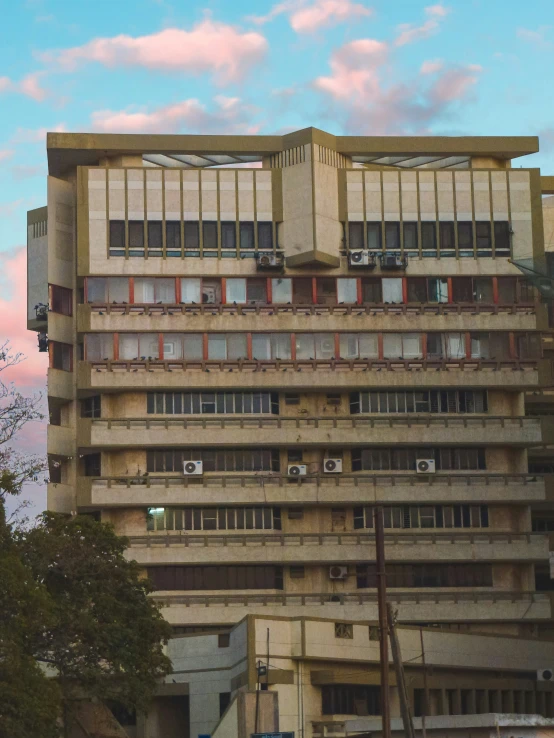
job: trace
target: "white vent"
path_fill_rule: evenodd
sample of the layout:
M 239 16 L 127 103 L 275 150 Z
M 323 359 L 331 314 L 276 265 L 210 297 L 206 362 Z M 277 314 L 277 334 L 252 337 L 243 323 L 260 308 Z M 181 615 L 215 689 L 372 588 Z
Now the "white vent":
M 343 580 L 347 578 L 348 574 L 348 570 L 347 566 L 334 565 L 329 568 L 329 578 L 333 580 Z
M 370 258 L 369 252 L 360 250 L 354 251 L 349 251 L 349 263 L 351 267 L 367 266 L 371 264 L 374 265 L 374 260 L 372 254 Z
M 325 459 L 323 465 L 323 469 L 325 473 L 342 473 L 342 459 Z
M 435 461 L 434 459 L 416 459 L 416 472 L 423 474 L 434 474 L 436 470 Z
M 288 476 L 296 477 L 301 476 L 307 476 L 307 466 L 302 464 L 295 464 L 293 465 L 289 465 L 287 472 Z
M 183 461 L 183 471 L 185 475 L 203 475 L 203 462 L 200 460 L 194 460 L 192 461 Z
M 554 681 L 554 667 L 550 668 L 546 668 L 537 670 L 537 681 Z

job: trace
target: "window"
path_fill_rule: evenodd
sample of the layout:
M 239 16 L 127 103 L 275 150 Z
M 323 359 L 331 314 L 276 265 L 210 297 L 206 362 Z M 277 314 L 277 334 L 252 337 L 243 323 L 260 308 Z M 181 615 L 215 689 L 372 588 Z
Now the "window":
M 166 221 L 166 251 L 168 257 L 175 257 L 181 255 L 181 225 L 180 221 Z
M 256 450 L 242 449 L 224 449 L 183 450 L 147 451 L 147 472 L 183 472 L 183 461 L 202 460 L 205 472 L 239 472 L 280 471 L 279 451 L 261 448 Z
M 101 476 L 101 453 L 93 453 L 83 456 L 83 462 L 84 476 L 88 477 L 95 476 Z
M 97 395 L 89 398 L 83 399 L 81 402 L 81 417 L 86 418 L 101 418 L 101 395 Z
M 147 359 L 159 359 L 159 342 L 157 333 L 149 333 L 127 334 L 123 333 L 119 335 L 119 358 L 124 360 Z
M 491 223 L 487 221 L 476 222 L 476 231 L 477 251 L 480 256 L 492 256 L 491 229 Z
M 109 237 L 110 255 L 123 255 L 122 253 L 125 249 L 125 221 L 110 221 L 109 226 Z M 113 249 L 115 253 L 111 253 Z
M 498 221 L 494 223 L 495 253 L 498 256 L 509 256 L 511 252 L 510 224 L 506 221 Z
M 363 303 L 374 303 L 378 304 L 383 302 L 382 291 L 382 280 L 378 278 L 361 278 L 362 300 Z
M 403 529 L 420 528 L 424 529 L 429 528 L 449 529 L 456 528 L 489 528 L 489 512 L 487 505 L 419 505 L 411 506 L 405 505 L 403 506 L 384 506 L 383 511 L 383 520 L 384 528 Z M 353 529 L 374 528 L 374 507 L 356 507 L 353 511 Z
M 221 304 L 221 279 L 202 279 L 202 303 L 207 304 Z
M 134 299 L 135 303 L 156 304 L 154 303 L 173 304 L 176 302 L 175 285 L 175 279 L 171 278 L 145 278 L 137 277 L 134 281 Z
M 227 709 L 231 701 L 231 692 L 224 692 L 219 694 L 219 716 L 222 717 L 224 713 Z
M 363 222 L 349 222 L 349 250 L 360 250 L 364 249 Z
M 479 278 L 474 278 L 473 283 L 473 298 L 476 303 L 482 303 L 493 304 L 493 293 L 492 278 L 488 277 L 481 277 Z
M 224 414 L 242 414 L 279 413 L 279 398 L 278 393 L 262 392 L 161 392 L 152 393 L 147 394 L 147 414 L 207 414 L 211 413 Z
M 170 591 L 181 590 L 185 591 L 198 590 L 232 590 L 283 589 L 283 569 L 279 566 L 262 566 L 258 565 L 242 566 L 157 566 L 146 569 L 155 589 Z
M 124 304 L 129 302 L 129 283 L 127 278 L 111 277 L 107 278 L 89 277 L 86 282 L 87 286 L 87 299 L 88 303 L 122 303 Z
M 437 247 L 436 244 L 436 226 L 435 222 L 426 222 L 421 223 L 422 248 L 423 252 L 423 256 L 430 255 L 428 252 L 435 252 Z M 430 254 L 435 255 L 434 253 Z
M 303 579 L 305 576 L 305 567 L 302 565 L 292 565 L 289 569 L 289 575 L 291 579 Z
M 443 278 L 430 278 L 427 280 L 428 286 L 428 301 L 434 303 L 444 303 L 448 302 L 448 280 Z
M 268 251 L 273 250 L 273 226 L 272 222 L 258 222 L 258 250 Z
M 222 250 L 229 250 L 236 251 L 236 222 L 221 222 L 221 230 Z
M 473 222 L 461 222 L 457 222 L 458 244 L 459 256 L 473 256 L 474 245 L 473 234 Z
M 472 278 L 468 277 L 456 277 L 452 279 L 453 299 L 453 303 L 472 303 L 474 295 Z
M 350 403 L 351 413 L 401 413 L 482 413 L 487 412 L 487 396 L 486 391 L 458 390 L 431 390 L 413 391 L 388 391 L 355 392 L 350 394 Z
M 427 294 L 427 282 L 426 278 L 408 278 L 407 282 L 408 302 L 413 303 L 425 303 L 428 301 Z
M 252 336 L 252 358 L 259 361 L 267 360 L 291 359 L 291 341 L 290 334 L 268 333 L 254 333 Z
M 272 290 L 272 302 L 278 304 L 287 304 L 292 303 L 293 299 L 292 292 L 292 280 L 289 278 L 275 278 L 271 280 Z
M 518 292 L 517 288 L 518 286 L 518 282 L 516 278 L 506 277 L 508 278 L 498 278 L 497 282 L 498 286 L 498 299 L 500 304 L 513 304 L 517 302 Z
M 51 347 L 50 356 L 50 364 L 51 368 L 69 372 L 73 370 L 72 351 L 72 346 L 68 344 L 62 343 L 55 341 L 50 341 L 49 347 Z
M 376 359 L 379 357 L 378 348 L 378 335 L 366 333 L 354 334 L 341 333 L 339 340 L 340 358 L 347 359 Z
M 400 250 L 399 229 L 399 223 L 395 222 L 385 222 L 385 246 L 387 250 Z
M 202 221 L 203 245 L 203 249 L 206 251 L 215 251 L 218 247 L 218 241 L 217 222 L 213 221 Z
M 492 586 L 492 568 L 490 564 L 388 564 L 386 568 L 387 586 L 391 588 L 422 588 L 429 587 L 438 588 L 449 587 L 456 588 Z M 372 564 L 366 565 L 356 565 L 357 588 L 377 588 L 377 576 L 376 565 Z
M 417 223 L 408 222 L 404 222 L 403 225 L 404 250 L 408 250 L 413 251 L 418 250 L 419 246 L 418 239 L 418 228 Z
M 185 248 L 185 255 L 199 255 L 199 223 L 196 221 L 185 221 L 184 226 Z
M 454 232 L 454 223 L 441 221 L 439 225 L 440 243 L 441 255 L 454 255 L 455 251 Z
M 312 278 L 295 278 L 293 281 L 293 304 L 313 304 L 312 287 Z
M 246 301 L 250 304 L 267 304 L 267 280 L 262 278 L 258 279 L 252 278 L 247 280 L 246 285 Z
M 532 333 L 517 333 L 515 336 L 517 354 L 520 359 L 538 359 L 542 357 L 542 350 L 540 334 Z M 506 350 L 506 346 L 504 346 L 504 350 Z
M 235 303 L 242 304 L 247 302 L 246 294 L 246 279 L 236 278 L 228 278 L 226 281 L 226 303 Z
M 202 302 L 201 293 L 201 279 L 197 278 L 181 278 L 181 302 L 187 304 L 199 304 Z
M 382 248 L 381 242 L 382 228 L 382 224 L 379 222 L 367 222 L 367 234 L 368 250 L 381 250 Z
M 105 361 L 114 359 L 113 346 L 113 334 L 86 334 L 85 339 L 85 359 L 88 361 Z
M 435 459 L 437 470 L 447 471 L 478 470 L 486 469 L 485 449 L 481 448 L 442 448 L 438 449 L 430 448 L 407 447 L 403 448 L 376 448 L 352 449 L 352 471 L 415 471 L 417 459 Z
M 128 221 L 129 237 L 129 254 L 132 256 L 144 256 L 144 221 Z
M 335 634 L 335 638 L 348 639 L 353 639 L 353 624 L 349 623 L 344 623 L 336 622 L 334 625 Z
M 385 333 L 383 336 L 383 352 L 384 358 L 393 359 L 402 358 L 407 359 L 422 358 L 422 334 L 416 333 L 397 334 L 393 333 Z
M 236 333 L 237 334 L 230 333 L 226 334 L 208 334 L 208 359 L 213 360 L 235 360 L 243 358 L 247 358 L 247 338 L 246 334 Z
M 334 334 L 326 333 L 302 334 L 296 334 L 296 358 L 301 360 L 312 359 L 329 359 L 334 358 L 335 352 Z
M 384 303 L 386 304 L 403 303 L 403 297 L 402 278 L 382 278 L 382 298 Z
M 337 284 L 335 278 L 320 278 L 316 280 L 316 304 L 337 304 Z
M 148 239 L 148 256 L 163 256 L 163 242 L 162 229 L 163 223 L 160 221 L 151 221 L 147 221 Z
M 62 287 L 55 285 L 50 285 L 50 310 L 53 312 L 62 314 L 68 316 L 72 316 L 72 290 L 67 288 Z
M 254 240 L 254 222 L 241 222 L 239 227 L 240 229 L 240 250 L 245 251 L 254 250 L 255 245 Z
M 147 521 L 147 530 L 151 531 L 162 530 L 183 530 L 187 531 L 202 530 L 281 530 L 281 513 L 279 508 L 263 507 L 215 507 L 207 508 L 191 507 L 183 508 L 148 508 Z
M 332 684 L 334 685 L 323 685 L 321 689 L 322 699 L 321 715 L 355 715 L 363 716 L 380 714 L 380 688 L 376 686 Z
M 358 294 L 357 293 L 357 287 L 358 281 L 354 278 L 339 278 L 336 280 L 337 284 L 337 301 L 339 304 L 344 303 L 357 303 Z

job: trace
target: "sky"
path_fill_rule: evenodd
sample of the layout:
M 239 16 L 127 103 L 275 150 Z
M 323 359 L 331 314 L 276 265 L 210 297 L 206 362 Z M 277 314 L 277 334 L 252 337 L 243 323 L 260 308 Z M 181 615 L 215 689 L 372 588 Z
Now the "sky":
M 539 135 L 541 151 L 514 164 L 541 168 L 545 174 L 554 174 L 554 97 L 551 92 L 554 61 L 554 3 L 550 0 L 457 0 L 425 3 L 414 0 L 287 0 L 275 3 L 264 0 L 93 0 L 0 0 L 2 19 L 0 26 L 0 344 L 6 339 L 28 358 L 9 377 L 26 393 L 45 389 L 46 359 L 36 351 L 36 336 L 25 330 L 26 210 L 45 205 L 47 172 L 45 142 L 46 131 L 271 134 L 312 126 L 337 134 L 394 135 Z M 45 424 L 34 423 L 26 432 L 21 447 L 40 452 L 45 451 Z M 34 513 L 45 508 L 45 484 L 26 489 Z

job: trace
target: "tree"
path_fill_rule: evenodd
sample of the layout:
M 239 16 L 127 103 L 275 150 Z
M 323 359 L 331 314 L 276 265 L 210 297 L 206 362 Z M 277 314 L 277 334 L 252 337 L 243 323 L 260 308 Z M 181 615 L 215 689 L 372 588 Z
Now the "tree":
M 90 516 L 73 516 L 45 512 L 35 527 L 19 533 L 19 544 L 23 561 L 33 573 L 35 581 L 43 584 L 54 604 L 54 624 L 48 628 L 36 654 L 37 658 L 51 665 L 57 673 L 66 709 L 85 696 L 117 701 L 130 709 L 144 708 L 152 697 L 157 681 L 171 671 L 171 662 L 164 653 L 163 647 L 171 633 L 170 627 L 160 614 L 158 606 L 147 596 L 151 589 L 149 580 L 142 578 L 140 567 L 133 561 L 128 561 L 123 554 L 129 541 L 116 535 L 111 526 L 96 521 Z

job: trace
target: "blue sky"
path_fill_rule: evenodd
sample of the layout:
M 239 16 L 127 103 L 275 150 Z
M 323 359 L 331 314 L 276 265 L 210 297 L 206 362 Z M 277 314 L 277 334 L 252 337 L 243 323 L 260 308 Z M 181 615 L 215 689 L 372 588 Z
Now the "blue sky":
M 313 125 L 337 134 L 540 135 L 542 153 L 517 162 L 554 175 L 554 106 L 551 80 L 554 63 L 554 3 L 550 0 L 456 0 L 440 2 L 345 0 L 224 1 L 120 0 L 21 0 L 18 4 L 0 0 L 3 10 L 0 37 L 0 312 L 11 319 L 0 319 L 0 340 L 10 338 L 15 348 L 35 354 L 34 337 L 25 335 L 23 314 L 25 210 L 45 204 L 46 130 L 179 133 L 274 133 Z M 34 354 L 24 375 L 24 385 L 43 386 L 44 366 Z

